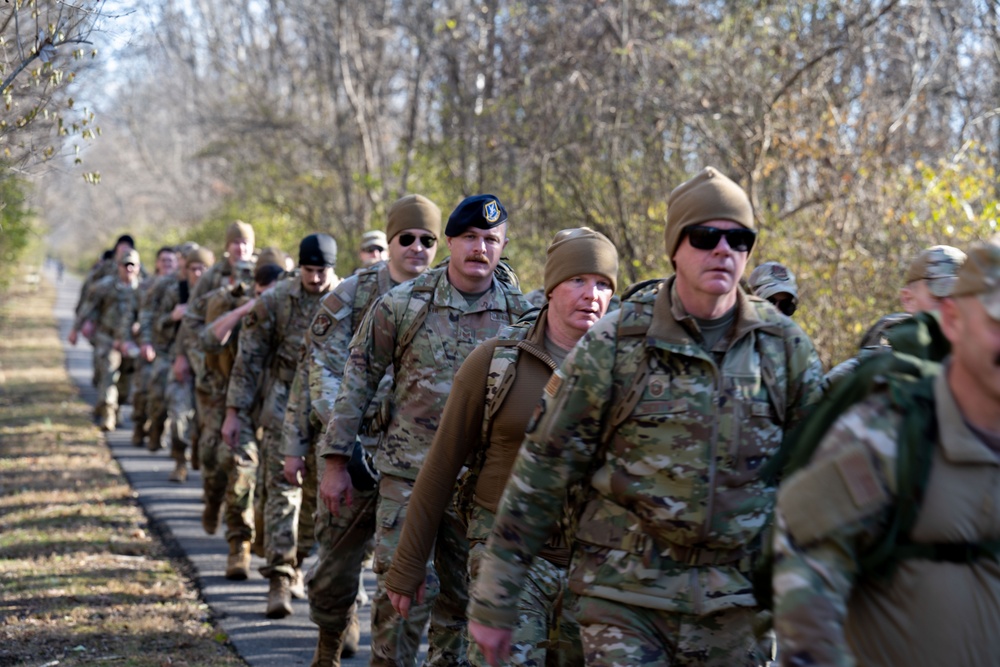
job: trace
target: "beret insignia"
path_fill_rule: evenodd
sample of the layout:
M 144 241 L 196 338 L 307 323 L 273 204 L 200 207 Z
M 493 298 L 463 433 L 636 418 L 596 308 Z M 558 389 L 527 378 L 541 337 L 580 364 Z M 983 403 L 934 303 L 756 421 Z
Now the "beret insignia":
M 493 223 L 498 221 L 500 217 L 500 210 L 496 200 L 489 200 L 484 204 L 483 215 L 486 221 L 490 223 Z

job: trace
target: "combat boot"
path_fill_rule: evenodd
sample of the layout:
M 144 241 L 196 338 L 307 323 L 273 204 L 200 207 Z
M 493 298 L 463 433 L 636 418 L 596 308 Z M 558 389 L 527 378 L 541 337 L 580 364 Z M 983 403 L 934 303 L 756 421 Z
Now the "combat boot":
M 134 430 L 131 438 L 131 442 L 133 446 L 141 448 L 145 445 L 145 435 L 141 427 L 137 424 Z
M 356 611 L 351 617 L 348 627 L 344 631 L 342 642 L 341 658 L 351 658 L 357 653 L 360 647 L 360 622 Z
M 162 439 L 163 431 L 154 427 L 150 429 L 149 433 L 148 433 L 147 448 L 150 452 L 155 452 L 160 450 L 163 448 L 162 443 Z
M 187 479 L 188 474 L 186 462 L 182 461 L 176 461 L 174 469 L 169 476 L 169 481 L 179 483 L 184 483 Z M 216 519 L 216 524 L 217 526 L 218 519 Z M 204 523 L 204 516 L 203 521 Z
M 250 544 L 248 541 L 236 538 L 229 540 L 229 555 L 227 561 L 227 568 L 225 574 L 226 579 L 243 581 L 248 578 L 251 561 L 250 550 Z
M 331 632 L 320 628 L 319 637 L 315 652 L 309 667 L 340 667 L 341 650 L 342 640 L 340 633 Z M 344 651 L 343 657 L 349 657 Z
M 265 557 L 264 534 L 264 527 L 262 517 L 263 512 L 257 512 L 255 509 L 254 520 L 254 540 L 251 546 L 251 553 L 260 557 Z
M 106 404 L 100 404 L 95 408 L 96 422 L 102 431 L 109 432 L 116 430 L 116 412 Z
M 204 531 L 209 535 L 214 535 L 218 527 L 221 510 L 221 503 L 210 499 L 206 499 L 202 517 L 202 523 Z
M 296 567 L 290 583 L 290 594 L 296 599 L 307 599 L 307 594 L 305 589 L 304 574 L 301 568 Z
M 293 613 L 291 601 L 290 583 L 290 579 L 287 575 L 277 574 L 273 574 L 270 578 L 270 582 L 267 600 L 266 617 L 275 619 L 283 618 Z

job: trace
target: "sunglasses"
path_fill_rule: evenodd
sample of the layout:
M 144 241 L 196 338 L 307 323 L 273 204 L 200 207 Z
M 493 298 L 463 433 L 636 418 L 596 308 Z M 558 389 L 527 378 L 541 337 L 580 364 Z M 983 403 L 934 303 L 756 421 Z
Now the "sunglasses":
M 725 237 L 730 248 L 737 252 L 749 252 L 753 247 L 756 236 L 755 232 L 746 228 L 732 229 L 720 229 L 708 226 L 696 225 L 684 229 L 685 233 L 692 247 L 701 250 L 712 250 L 716 248 L 721 238 Z
M 129 262 L 131 263 L 125 263 L 122 265 L 128 268 L 135 268 L 136 266 L 136 264 Z
M 370 246 L 362 247 L 362 251 L 368 253 L 381 252 L 386 249 L 382 247 L 377 245 Z
M 409 233 L 404 233 L 399 235 L 399 243 L 401 247 L 409 247 L 413 242 L 419 238 L 420 243 L 426 248 L 430 249 L 436 244 L 437 240 L 435 236 L 431 235 L 424 235 L 417 237 L 416 235 Z

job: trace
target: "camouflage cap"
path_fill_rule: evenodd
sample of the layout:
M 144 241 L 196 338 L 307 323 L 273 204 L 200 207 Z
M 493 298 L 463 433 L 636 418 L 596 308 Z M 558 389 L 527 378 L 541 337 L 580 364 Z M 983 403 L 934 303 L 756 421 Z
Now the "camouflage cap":
M 762 298 L 767 299 L 779 293 L 787 293 L 798 299 L 797 281 L 793 273 L 785 266 L 778 262 L 770 261 L 757 266 L 751 273 L 748 280 L 749 285 L 754 294 Z
M 1000 233 L 988 241 L 975 244 L 970 248 L 967 259 L 958 271 L 958 275 L 951 294 L 954 297 L 977 296 L 991 318 L 1000 322 Z
M 926 249 L 917 255 L 910 265 L 906 275 L 905 285 L 920 280 L 926 281 L 929 290 L 934 297 L 942 298 L 951 295 L 956 279 L 957 272 L 966 259 L 966 254 L 960 250 L 951 246 L 943 245 L 937 245 Z
M 363 234 L 360 245 L 361 249 L 373 247 L 377 247 L 384 251 L 387 249 L 387 243 L 386 234 L 379 230 L 373 230 Z
M 132 249 L 124 253 L 119 261 L 120 265 L 132 264 L 137 266 L 140 265 L 140 255 L 136 250 Z

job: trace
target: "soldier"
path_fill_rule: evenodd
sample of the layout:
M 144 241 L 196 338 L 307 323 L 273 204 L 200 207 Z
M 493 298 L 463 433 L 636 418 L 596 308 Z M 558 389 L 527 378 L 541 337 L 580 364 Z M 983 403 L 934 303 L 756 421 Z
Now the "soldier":
M 942 330 L 953 348 L 939 375 L 927 379 L 931 430 L 910 429 L 915 412 L 902 409 L 918 383 L 900 391 L 878 390 L 843 413 L 821 441 L 809 464 L 783 482 L 779 493 L 774 580 L 775 616 L 783 665 L 995 665 L 1000 651 L 1000 570 L 996 560 L 1000 542 L 1000 518 L 995 511 L 1000 482 L 1000 241 L 999 236 L 971 247 L 948 297 L 939 297 Z M 917 474 L 896 464 L 910 448 L 919 448 L 931 467 L 916 499 L 903 495 L 904 476 Z M 858 564 L 887 539 L 893 543 L 896 560 L 884 577 L 863 573 Z M 911 531 L 887 535 L 906 508 L 916 512 Z
M 307 534 L 299 534 L 298 526 L 300 510 L 310 519 L 315 508 L 302 509 L 302 489 L 285 482 L 281 437 L 282 423 L 296 364 L 301 355 L 304 334 L 322 297 L 340 282 L 334 271 L 336 264 L 336 242 L 327 234 L 311 234 L 302 240 L 299 247 L 300 274 L 282 281 L 272 290 L 260 298 L 246 317 L 239 338 L 239 351 L 233 367 L 226 399 L 226 417 L 222 427 L 222 437 L 234 449 L 241 446 L 240 439 L 250 432 L 251 412 L 258 390 L 263 398 L 261 422 L 264 432 L 260 447 L 260 457 L 267 494 L 264 523 L 265 555 L 266 564 L 260 571 L 270 581 L 266 615 L 272 618 L 282 618 L 292 612 L 290 600 L 293 580 L 301 580 L 301 563 L 312 547 L 311 525 Z
M 386 233 L 379 230 L 373 230 L 363 234 L 359 251 L 359 261 L 361 265 L 360 270 L 366 268 L 383 261 L 387 258 L 387 250 L 388 246 Z
M 235 450 L 223 444 L 218 434 L 225 414 L 224 405 L 219 405 L 216 415 L 218 429 L 213 426 L 215 434 L 199 453 L 202 458 L 202 472 L 205 488 L 206 506 L 225 505 L 226 539 L 230 546 L 225 577 L 232 580 L 244 580 L 249 576 L 251 540 L 254 534 L 254 518 L 253 499 L 259 459 L 254 434 L 241 438 Z M 240 282 L 230 287 L 221 287 L 205 295 L 205 317 L 209 324 L 201 328 L 199 339 L 209 371 L 228 379 L 237 351 L 238 333 L 242 318 L 252 310 L 258 298 L 272 288 L 283 273 L 283 268 L 262 257 L 261 263 L 253 273 L 252 282 L 243 278 L 243 263 L 238 263 L 234 274 L 241 277 Z M 218 517 L 218 510 L 208 511 L 209 520 Z
M 147 305 L 156 284 L 162 279 L 173 274 L 177 268 L 177 255 L 174 247 L 160 247 L 157 253 L 155 267 L 155 274 L 141 281 L 138 288 L 135 339 L 141 342 L 137 362 L 137 369 L 132 389 L 132 413 L 133 427 L 132 444 L 138 447 L 144 446 L 147 433 L 147 424 L 149 415 L 148 400 L 153 372 L 153 364 L 155 360 L 155 349 L 149 345 L 142 346 L 141 313 Z
M 461 491 L 463 512 L 468 518 L 467 537 L 470 543 L 469 576 L 474 581 L 500 498 L 524 436 L 525 426 L 553 372 L 584 333 L 605 314 L 617 283 L 618 260 L 616 248 L 604 235 L 584 227 L 560 231 L 547 250 L 543 292 L 548 298 L 537 318 L 500 329 L 499 336 L 478 346 L 458 370 L 433 443 L 415 485 L 401 539 L 385 584 L 396 611 L 407 618 L 412 599 L 422 601 L 427 562 L 433 547 L 434 531 L 450 503 L 460 469 L 472 461 Z M 518 603 L 518 617 L 513 639 L 512 664 L 541 667 L 547 664 L 577 665 L 582 662 L 578 628 L 570 616 L 559 613 L 568 610 L 568 600 L 563 600 L 569 556 L 568 543 L 554 534 L 530 569 Z M 472 665 L 485 666 L 483 656 L 473 644 L 468 655 Z M 550 652 L 549 632 L 558 637 L 558 648 Z
M 869 328 L 862 337 L 858 355 L 842 362 L 827 372 L 824 382 L 827 387 L 854 372 L 862 359 L 888 349 L 890 345 L 886 336 L 889 329 L 910 319 L 910 315 L 919 312 L 936 312 L 942 300 L 948 297 L 955 283 L 957 272 L 965 260 L 965 253 L 951 246 L 937 245 L 926 249 L 917 255 L 908 268 L 904 286 L 900 291 L 900 300 L 905 312 L 885 315 Z
M 507 657 L 526 571 L 562 513 L 566 489 L 570 489 L 574 513 L 570 533 L 574 554 L 569 575 L 587 665 L 687 664 L 692 665 L 759 665 L 765 662 L 755 627 L 761 614 L 749 578 L 774 501 L 775 489 L 760 478 L 759 469 L 778 449 L 784 430 L 793 426 L 819 394 L 821 370 L 815 348 L 800 328 L 759 297 L 748 296 L 738 285 L 756 236 L 752 206 L 743 189 L 716 170 L 708 168 L 670 193 L 664 244 L 676 275 L 640 288 L 585 334 L 547 384 L 513 468 L 471 597 L 469 630 L 492 666 Z
M 112 431 L 116 428 L 119 396 L 124 383 L 121 377 L 122 355 L 121 327 L 138 284 L 140 255 L 134 250 L 126 250 L 119 261 L 117 275 L 103 277 L 94 284 L 81 308 L 68 339 L 73 346 L 77 341 L 77 334 L 85 322 L 94 322 L 92 341 L 100 363 L 97 381 L 98 397 L 94 412 L 95 420 L 104 431 Z
M 795 276 L 788 268 L 779 262 L 770 261 L 757 266 L 751 273 L 748 280 L 748 285 L 754 294 L 770 302 L 782 313 L 790 317 L 796 312 L 798 304 L 798 291 Z
M 320 495 L 333 516 L 341 516 L 341 504 L 352 505 L 353 489 L 347 467 L 366 412 L 389 366 L 393 367 L 393 384 L 387 409 L 388 424 L 375 452 L 374 465 L 380 474 L 374 569 L 381 581 L 372 612 L 372 665 L 412 665 L 418 651 L 423 626 L 431 616 L 428 664 L 464 665 L 466 652 L 465 627 L 467 541 L 462 521 L 453 511 L 448 513 L 437 532 L 435 565 L 429 570 L 426 601 L 412 609 L 408 621 L 394 611 L 383 586 L 401 530 L 412 486 L 430 445 L 457 369 L 473 349 L 485 339 L 496 335 L 502 325 L 513 323 L 528 307 L 519 290 L 493 277 L 506 243 L 506 210 L 494 195 L 477 195 L 464 199 L 450 216 L 445 232 L 451 256 L 449 262 L 389 291 L 367 314 L 351 345 L 351 351 L 327 433 L 318 451 L 325 460 Z M 437 241 L 432 234 L 412 238 L 429 247 Z
M 307 334 L 305 355 L 300 362 L 284 421 L 285 477 L 290 484 L 305 474 L 307 456 L 315 456 L 314 443 L 329 421 L 347 361 L 351 339 L 366 313 L 381 295 L 424 272 L 433 261 L 441 231 L 441 211 L 432 201 L 420 195 L 407 195 L 389 208 L 387 222 L 388 260 L 362 269 L 339 284 L 322 302 Z M 373 478 L 354 481 L 354 504 L 341 508 L 341 515 L 333 518 L 324 503 L 318 503 L 315 532 L 319 556 L 307 575 L 310 617 L 320 630 L 312 667 L 334 667 L 357 651 L 360 638 L 357 610 L 363 564 L 372 557 L 377 491 Z M 391 384 L 390 370 L 362 422 L 362 435 L 355 447 L 356 461 L 365 455 L 361 447 L 373 448 L 377 444 L 381 407 Z

